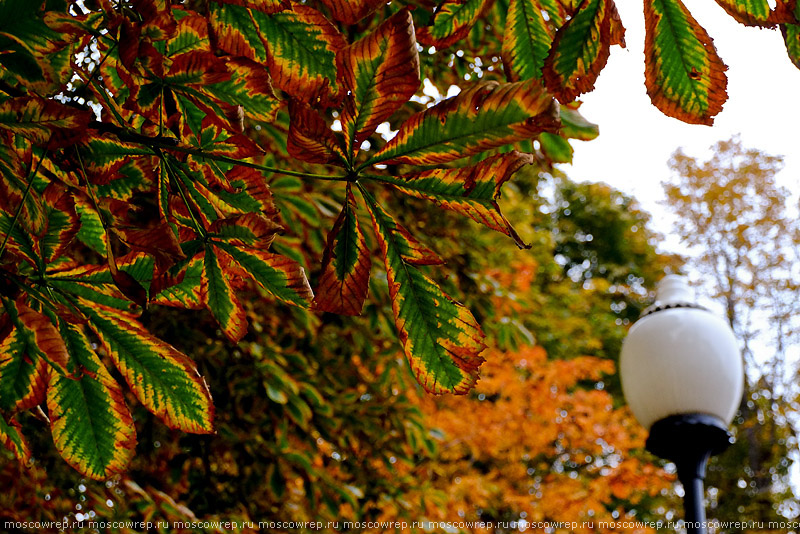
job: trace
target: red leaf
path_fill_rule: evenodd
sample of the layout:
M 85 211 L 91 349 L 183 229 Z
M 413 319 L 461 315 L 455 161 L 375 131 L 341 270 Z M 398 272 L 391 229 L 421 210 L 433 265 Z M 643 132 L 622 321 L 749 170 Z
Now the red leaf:
M 216 220 L 209 228 L 209 232 L 231 243 L 246 246 L 267 250 L 274 239 L 277 232 L 283 230 L 282 226 L 259 213 L 247 213 Z
M 141 251 L 153 256 L 156 260 L 159 271 L 163 271 L 177 261 L 185 258 L 179 241 L 168 222 L 161 221 L 156 225 L 148 228 L 134 227 L 116 227 L 112 229 L 120 240 L 134 251 Z
M 36 144 L 49 146 L 50 149 L 69 145 L 85 135 L 89 123 L 92 118 L 91 112 L 87 110 L 77 109 L 52 100 L 48 100 L 37 97 L 20 97 L 10 99 L 0 104 L 0 128 L 9 130 L 27 138 Z
M 272 193 L 262 172 L 249 167 L 236 166 L 226 174 L 227 181 L 233 186 L 243 188 L 250 198 L 258 202 L 261 210 L 266 216 L 272 219 L 276 218 L 280 212 L 275 204 Z
M 322 267 L 323 272 L 315 293 L 314 308 L 319 311 L 349 315 L 360 315 L 368 292 L 370 275 L 371 257 L 364 235 L 358 224 L 355 199 L 348 185 L 346 203 L 329 234 L 323 258 Z
M 64 375 L 70 374 L 67 369 L 69 360 L 69 355 L 65 344 L 60 334 L 49 318 L 18 301 L 17 306 L 19 322 L 28 331 L 33 335 L 31 340 L 48 361 L 57 368 Z
M 351 25 L 356 23 L 374 11 L 380 6 L 385 3 L 385 0 L 321 0 L 329 10 L 333 18 L 346 24 Z
M 113 280 L 118 289 L 133 302 L 143 309 L 147 307 L 148 298 L 146 289 L 131 275 L 125 271 L 116 269 L 111 269 L 111 275 Z
M 287 150 L 292 156 L 307 162 L 323 164 L 338 162 L 346 162 L 346 157 L 336 137 L 316 110 L 303 103 L 292 99 L 289 106 L 291 121 L 287 142 Z
M 291 9 L 291 2 L 288 0 L 213 0 L 218 3 L 236 5 L 261 11 L 268 14 L 279 12 L 287 9 Z

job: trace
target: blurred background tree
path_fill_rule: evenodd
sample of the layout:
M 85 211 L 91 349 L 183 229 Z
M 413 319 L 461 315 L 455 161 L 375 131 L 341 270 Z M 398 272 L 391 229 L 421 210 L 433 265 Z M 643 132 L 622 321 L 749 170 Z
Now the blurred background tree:
M 676 215 L 675 230 L 690 252 L 687 267 L 695 279 L 697 287 L 720 305 L 741 344 L 746 366 L 745 390 L 739 412 L 735 420 L 737 443 L 709 465 L 710 517 L 776 522 L 800 513 L 790 477 L 797 442 L 796 431 L 798 420 L 796 350 L 800 311 L 797 295 L 800 266 L 797 254 L 798 217 L 787 210 L 790 192 L 775 181 L 783 158 L 743 146 L 738 136 L 713 145 L 711 158 L 705 161 L 684 154 L 679 148 L 668 162 L 675 176 L 664 184 L 668 205 Z

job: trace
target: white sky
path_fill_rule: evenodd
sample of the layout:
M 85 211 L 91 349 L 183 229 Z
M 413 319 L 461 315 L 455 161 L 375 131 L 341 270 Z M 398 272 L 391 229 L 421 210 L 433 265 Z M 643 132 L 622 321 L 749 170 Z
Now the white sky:
M 800 86 L 800 71 L 789 61 L 780 31 L 745 27 L 733 20 L 712 0 L 686 0 L 686 5 L 700 24 L 704 26 L 714 41 L 720 56 L 728 67 L 728 100 L 712 127 L 686 124 L 665 116 L 650 103 L 644 85 L 644 21 L 641 2 L 624 0 L 616 3 L 626 30 L 627 49 L 613 46 L 608 64 L 599 77 L 595 91 L 583 96 L 582 115 L 600 126 L 600 137 L 590 142 L 572 142 L 575 149 L 573 164 L 560 166 L 575 181 L 603 181 L 638 199 L 644 209 L 654 215 L 653 228 L 666 236 L 671 230 L 670 218 L 659 202 L 663 197 L 661 182 L 671 175 L 666 163 L 674 150 L 682 146 L 685 153 L 706 160 L 710 145 L 740 132 L 744 147 L 755 148 L 771 154 L 785 156 L 785 167 L 778 177 L 779 182 L 797 192 L 800 173 L 800 156 L 797 152 L 800 124 L 800 107 L 797 102 Z M 665 249 L 675 250 L 676 239 L 667 237 Z

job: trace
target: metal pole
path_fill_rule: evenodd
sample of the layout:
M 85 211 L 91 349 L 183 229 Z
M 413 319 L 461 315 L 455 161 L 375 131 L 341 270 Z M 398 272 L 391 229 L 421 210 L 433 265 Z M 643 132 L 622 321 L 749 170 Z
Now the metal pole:
M 658 421 L 652 425 L 646 445 L 647 450 L 659 456 L 675 463 L 679 480 L 684 487 L 684 512 L 687 534 L 706 534 L 707 530 L 703 483 L 709 458 L 725 450 L 732 440 L 723 421 L 707 414 L 682 414 L 667 417 Z
M 707 453 L 676 459 L 676 464 L 679 480 L 684 488 L 684 516 L 687 534 L 706 534 L 707 530 L 704 500 L 704 487 L 703 482 L 710 453 Z

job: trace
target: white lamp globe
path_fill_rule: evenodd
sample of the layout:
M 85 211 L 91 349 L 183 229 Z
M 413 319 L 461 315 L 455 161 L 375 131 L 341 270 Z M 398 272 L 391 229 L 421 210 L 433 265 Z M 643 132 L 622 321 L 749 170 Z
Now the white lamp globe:
M 656 301 L 631 328 L 623 344 L 620 361 L 620 369 L 623 393 L 637 420 L 648 430 L 656 422 L 667 417 L 685 414 L 701 414 L 714 416 L 727 426 L 732 421 L 742 397 L 744 375 L 742 359 L 737 341 L 729 325 L 721 318 L 694 303 L 694 296 L 684 276 L 668 275 L 659 283 Z

